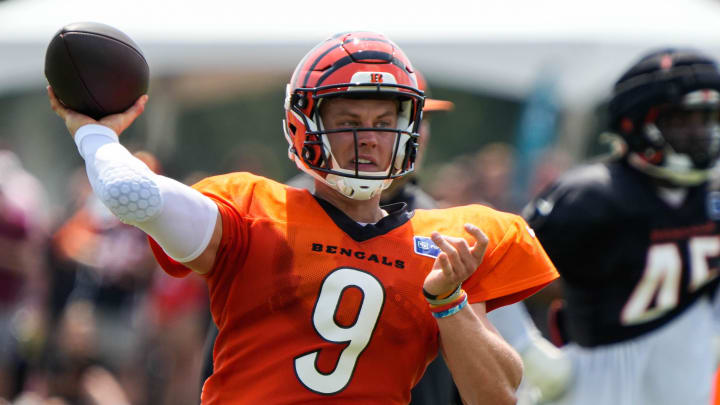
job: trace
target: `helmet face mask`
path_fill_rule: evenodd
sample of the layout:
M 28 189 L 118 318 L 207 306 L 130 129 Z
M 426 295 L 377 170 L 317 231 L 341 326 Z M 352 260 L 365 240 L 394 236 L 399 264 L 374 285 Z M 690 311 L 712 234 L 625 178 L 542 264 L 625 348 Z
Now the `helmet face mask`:
M 668 105 L 659 107 L 658 117 L 654 125 L 673 152 L 687 157 L 694 167 L 702 169 L 711 167 L 717 159 L 720 151 L 720 128 L 718 120 L 720 113 L 718 106 L 701 108 L 687 108 L 683 106 Z
M 424 98 L 422 91 L 418 90 L 415 75 L 406 57 L 397 46 L 380 34 L 363 32 L 336 35 L 311 50 L 297 67 L 286 92 L 284 131 L 289 144 L 289 156 L 299 168 L 338 191 L 347 197 L 360 200 L 371 198 L 390 185 L 393 179 L 414 171 L 419 126 Z M 397 100 L 398 112 L 395 128 L 354 126 L 350 127 L 327 129 L 321 116 L 321 107 L 334 98 Z M 359 140 L 370 131 L 393 137 L 393 148 L 389 166 L 383 171 L 364 171 L 359 168 Z M 343 168 L 336 159 L 331 144 L 331 136 L 346 136 L 351 132 L 355 146 L 355 168 Z
M 666 184 L 682 187 L 692 186 L 706 182 L 720 154 L 720 127 L 718 121 L 720 106 L 720 75 L 714 61 L 692 50 L 673 50 L 669 49 L 653 53 L 645 57 L 627 71 L 618 81 L 609 107 L 612 129 L 623 137 L 628 146 L 628 161 L 636 168 Z

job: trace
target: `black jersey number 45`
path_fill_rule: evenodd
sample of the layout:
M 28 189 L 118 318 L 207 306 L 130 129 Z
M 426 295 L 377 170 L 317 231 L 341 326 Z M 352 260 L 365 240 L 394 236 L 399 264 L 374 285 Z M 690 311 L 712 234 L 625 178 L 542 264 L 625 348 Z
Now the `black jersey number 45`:
M 680 248 L 676 242 L 669 242 L 651 245 L 647 254 L 646 265 L 642 276 L 623 308 L 621 315 L 621 324 L 630 325 L 646 322 L 661 316 L 678 305 L 681 297 L 682 272 L 683 266 Z M 717 269 L 709 267 L 709 259 L 720 257 L 720 236 L 698 236 L 688 239 L 689 264 L 689 279 L 687 283 L 687 293 L 692 294 L 717 276 Z

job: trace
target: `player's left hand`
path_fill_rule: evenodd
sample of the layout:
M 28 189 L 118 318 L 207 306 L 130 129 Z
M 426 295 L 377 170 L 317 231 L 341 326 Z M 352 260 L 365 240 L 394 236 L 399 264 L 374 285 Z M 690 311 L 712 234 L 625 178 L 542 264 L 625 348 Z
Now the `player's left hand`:
M 441 251 L 434 263 L 433 268 L 426 278 L 423 287 L 429 294 L 438 295 L 451 291 L 473 274 L 482 261 L 488 244 L 488 239 L 484 232 L 476 226 L 471 224 L 465 224 L 464 229 L 475 238 L 476 242 L 471 248 L 464 238 L 445 236 L 433 231 L 431 238 Z

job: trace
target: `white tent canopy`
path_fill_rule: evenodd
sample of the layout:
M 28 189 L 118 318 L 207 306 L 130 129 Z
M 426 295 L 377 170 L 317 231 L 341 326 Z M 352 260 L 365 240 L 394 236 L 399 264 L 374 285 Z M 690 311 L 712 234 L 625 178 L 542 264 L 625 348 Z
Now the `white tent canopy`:
M 151 72 L 158 75 L 186 71 L 218 68 L 289 73 L 302 55 L 313 45 L 334 32 L 362 29 L 384 32 L 403 47 L 415 64 L 434 80 L 452 86 L 496 92 L 513 97 L 524 97 L 540 74 L 551 75 L 556 79 L 561 103 L 572 106 L 588 105 L 604 95 L 614 78 L 645 49 L 662 45 L 692 45 L 720 57 L 720 2 L 713 0 L 687 0 L 681 4 L 671 0 L 606 0 L 599 2 L 552 0 L 541 2 L 530 0 L 481 1 L 469 2 L 462 0 L 399 2 L 373 0 L 345 3 L 342 11 L 334 0 L 303 2 L 274 1 L 246 2 L 207 0 L 201 2 L 128 0 L 110 3 L 93 0 L 10 0 L 0 4 L 0 90 L 44 85 L 43 66 L 45 48 L 52 35 L 65 24 L 80 21 L 97 21 L 112 25 L 126 32 L 139 43 L 151 65 Z
M 261 77 L 288 78 L 300 58 L 314 45 L 336 32 L 365 29 L 383 32 L 399 44 L 434 86 L 446 86 L 468 91 L 493 92 L 501 96 L 522 99 L 531 92 L 539 78 L 554 78 L 558 100 L 564 114 L 557 144 L 572 156 L 580 156 L 586 137 L 580 136 L 592 118 L 592 107 L 606 95 L 615 77 L 643 52 L 659 45 L 693 45 L 720 58 L 720 0 L 606 0 L 600 1 L 564 0 L 440 1 L 417 0 L 413 2 L 371 0 L 340 2 L 335 0 L 291 1 L 266 0 L 255 2 L 223 0 L 186 1 L 182 0 L 125 0 L 121 2 L 81 0 L 0 0 L 0 93 L 43 89 L 46 83 L 43 73 L 45 50 L 53 34 L 64 25 L 82 20 L 106 23 L 126 32 L 139 44 L 149 62 L 153 79 L 173 74 L 191 73 L 193 86 L 204 86 L 201 75 L 214 80 L 230 72 L 242 72 L 240 86 L 264 86 Z M 16 119 L 4 127 L 10 133 L 28 135 L 15 137 L 19 153 L 51 189 L 53 195 L 63 195 L 68 167 L 61 167 L 51 148 L 37 148 L 38 141 L 50 131 L 43 120 Z M 153 102 L 152 114 L 147 114 L 147 142 L 151 150 L 168 150 L 174 138 L 173 118 L 177 101 L 161 90 L 177 91 L 178 81 L 167 81 L 165 87 L 158 82 L 150 88 Z M 208 95 L 216 96 L 217 88 L 208 86 Z

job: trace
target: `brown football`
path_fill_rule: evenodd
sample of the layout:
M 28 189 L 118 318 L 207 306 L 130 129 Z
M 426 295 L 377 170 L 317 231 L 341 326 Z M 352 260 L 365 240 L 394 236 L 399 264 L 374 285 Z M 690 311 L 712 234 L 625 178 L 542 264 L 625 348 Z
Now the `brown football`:
M 132 106 L 139 96 L 147 93 L 149 80 L 149 66 L 138 45 L 127 35 L 119 30 L 107 25 L 93 22 L 81 22 L 67 25 L 57 32 L 48 45 L 45 62 L 45 75 L 59 100 L 70 109 L 83 113 L 97 119 L 110 114 L 121 112 Z

